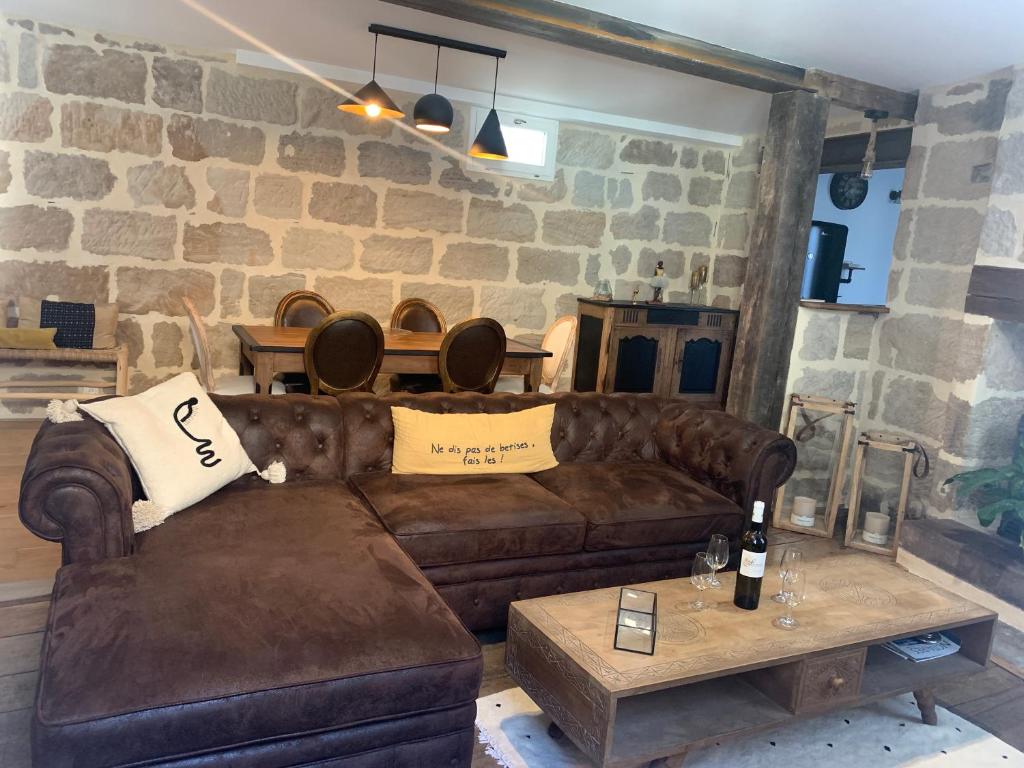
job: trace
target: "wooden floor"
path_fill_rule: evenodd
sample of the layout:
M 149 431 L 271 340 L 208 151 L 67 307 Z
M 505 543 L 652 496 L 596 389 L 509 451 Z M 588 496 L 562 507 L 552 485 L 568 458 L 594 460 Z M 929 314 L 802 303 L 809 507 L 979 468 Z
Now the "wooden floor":
M 29 768 L 29 721 L 37 676 L 39 651 L 48 607 L 48 595 L 54 572 L 59 564 L 59 547 L 37 539 L 22 527 L 17 515 L 18 486 L 29 446 L 39 422 L 0 422 L 0 768 Z M 995 664 L 983 673 L 940 689 L 936 694 L 941 704 L 1024 752 L 1024 680 Z M 481 697 L 515 686 L 503 667 L 504 643 L 500 632 L 480 636 L 484 655 L 484 678 Z M 837 544 L 828 540 L 803 537 L 796 533 L 772 532 L 773 550 L 798 539 L 809 557 L 833 551 Z M 498 763 L 485 754 L 483 746 L 477 745 L 472 768 L 498 768 Z

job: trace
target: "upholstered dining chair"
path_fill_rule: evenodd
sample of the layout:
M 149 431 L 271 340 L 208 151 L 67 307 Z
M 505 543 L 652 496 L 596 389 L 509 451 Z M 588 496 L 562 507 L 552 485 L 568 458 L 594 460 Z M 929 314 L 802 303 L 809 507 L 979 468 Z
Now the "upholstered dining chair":
M 419 298 L 410 298 L 400 301 L 395 307 L 391 316 L 390 327 L 394 330 L 402 330 L 422 332 L 446 333 L 447 324 L 443 314 L 437 306 L 425 299 Z M 441 391 L 443 386 L 440 377 L 436 374 L 393 374 L 389 380 L 391 392 L 403 391 L 417 394 L 434 391 Z
M 213 371 L 212 356 L 207 335 L 201 316 L 194 304 L 187 296 L 182 301 L 188 318 L 190 335 L 199 365 L 199 380 L 207 392 L 227 395 L 254 394 L 256 387 L 253 375 L 229 375 L 215 378 Z M 271 388 L 271 394 L 283 394 L 286 390 L 280 381 L 273 381 Z
M 549 393 L 555 390 L 568 362 L 575 340 L 577 324 L 577 316 L 567 315 L 555 320 L 545 333 L 540 347 L 552 353 L 551 357 L 543 358 L 540 391 Z M 502 392 L 520 393 L 524 391 L 524 381 L 522 376 L 505 375 L 500 377 L 495 387 L 495 391 Z
M 444 391 L 453 393 L 467 391 L 491 393 L 500 375 L 506 352 L 506 337 L 503 327 L 495 320 L 488 318 L 477 318 L 461 322 L 448 331 L 441 343 L 439 353 L 439 369 Z
M 335 311 L 329 301 L 316 292 L 307 290 L 296 290 L 285 295 L 279 302 L 275 312 L 274 326 L 315 328 L 325 318 Z
M 372 391 L 374 382 L 381 366 L 384 350 L 384 335 L 379 323 L 367 313 L 352 311 L 341 311 L 332 313 L 310 332 L 305 345 L 304 356 L 306 372 L 310 381 L 312 395 L 323 393 L 333 395 L 349 391 Z

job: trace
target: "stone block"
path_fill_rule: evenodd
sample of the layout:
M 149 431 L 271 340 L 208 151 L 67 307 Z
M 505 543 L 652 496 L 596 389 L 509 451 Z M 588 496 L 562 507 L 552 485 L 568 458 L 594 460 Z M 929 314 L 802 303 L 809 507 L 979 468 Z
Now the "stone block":
M 208 263 L 212 262 L 253 266 L 265 265 L 273 261 L 274 253 L 267 233 L 240 223 L 232 223 L 220 222 L 196 225 L 186 222 L 183 240 L 185 261 L 200 263 Z
M 4 150 L 0 150 L 0 194 L 7 192 L 13 178 L 10 163 L 10 153 Z
M 665 242 L 688 246 L 706 247 L 711 245 L 712 221 L 705 213 L 691 211 L 685 212 L 669 212 L 665 218 L 663 238 Z
M 202 90 L 202 67 L 198 62 L 187 59 L 174 59 L 163 56 L 157 56 L 153 58 L 152 71 L 154 82 L 153 101 L 160 106 L 186 112 L 199 113 L 203 111 Z
M 607 185 L 607 195 L 610 208 L 615 209 L 628 209 L 632 207 L 634 201 L 631 180 L 624 178 L 609 178 Z
M 230 73 L 215 67 L 209 71 L 206 90 L 206 111 L 234 118 L 283 125 L 293 125 L 297 120 L 297 84 L 279 78 L 259 78 Z
M 305 289 L 305 275 L 296 273 L 291 273 L 282 275 L 251 275 L 248 280 L 248 303 L 250 315 L 258 319 L 269 319 L 274 317 L 276 308 L 281 299 L 290 292 Z
M 1007 195 L 1024 193 L 1024 131 L 1002 136 L 999 143 L 992 188 L 994 193 Z
M 291 171 L 317 173 L 336 177 L 342 175 L 345 167 L 345 149 L 344 140 L 338 137 L 293 132 L 279 136 L 277 164 L 282 168 Z
M 136 319 L 129 317 L 121 317 L 117 323 L 115 336 L 117 344 L 127 346 L 128 363 L 129 367 L 136 367 L 145 347 L 144 332 Z
M 181 298 L 190 298 L 202 316 L 212 313 L 215 303 L 214 293 L 215 279 L 211 272 L 201 269 L 156 269 L 129 267 L 120 267 L 116 270 L 117 292 L 115 299 L 122 313 L 140 315 L 152 312 L 165 316 L 182 317 L 187 315 Z
M 28 262 L 9 259 L 0 259 L 0 297 L 4 304 L 21 296 L 37 298 L 58 297 L 62 300 L 93 303 L 109 301 L 109 275 L 106 266 L 72 266 L 63 261 Z M 6 230 L 0 228 L 0 235 Z
M 632 262 L 632 251 L 626 246 L 621 244 L 612 249 L 611 254 L 611 259 L 616 275 L 622 275 L 627 272 Z
M 610 229 L 614 238 L 623 239 L 653 241 L 659 239 L 659 225 L 661 214 L 657 208 L 644 204 L 634 213 L 620 212 L 612 216 Z
M 681 199 L 682 191 L 682 183 L 680 177 L 673 173 L 667 173 L 659 171 L 650 171 L 646 174 L 642 187 L 642 196 L 644 201 L 659 200 L 671 202 L 677 202 Z
M 876 319 L 873 315 L 856 313 L 849 316 L 844 339 L 842 357 L 849 359 L 868 360 Z
M 559 168 L 556 172 L 554 180 L 550 182 L 520 183 L 517 194 L 519 199 L 526 202 L 535 202 L 552 203 L 559 202 L 565 198 L 568 192 L 563 169 Z
M 519 247 L 518 253 L 516 277 L 518 282 L 526 284 L 545 283 L 556 283 L 572 287 L 578 283 L 580 274 L 580 259 L 576 253 L 550 250 L 528 247 Z
M 918 125 L 933 123 L 941 135 L 960 135 L 983 131 L 989 132 L 998 130 L 1002 124 L 1007 97 L 1012 83 L 1011 80 L 999 78 L 988 81 L 987 93 L 983 98 L 967 100 L 943 106 L 935 106 L 933 94 L 923 94 L 920 100 L 915 121 Z
M 965 324 L 957 320 L 923 314 L 907 314 L 895 317 L 891 316 L 882 320 L 879 335 L 879 361 L 882 365 L 906 372 L 930 376 L 943 381 L 952 381 L 959 369 L 978 370 L 984 349 L 985 327 Z
M 245 283 L 245 273 L 235 269 L 227 268 L 221 271 L 220 280 L 220 314 L 222 318 L 237 317 L 241 315 L 241 300 Z
M 490 181 L 479 176 L 471 177 L 464 172 L 459 161 L 451 157 L 442 158 L 447 165 L 441 173 L 438 182 L 440 187 L 461 192 L 467 192 L 473 194 L 494 197 L 498 196 L 498 187 Z
M 747 257 L 727 254 L 720 254 L 715 257 L 711 281 L 714 286 L 723 288 L 741 287 L 745 279 L 747 267 Z
M 24 179 L 26 191 L 32 195 L 45 198 L 70 198 L 78 200 L 98 200 L 107 196 L 112 190 L 116 180 L 106 160 L 79 155 L 57 154 L 39 151 L 28 151 L 24 158 Z
M 703 207 L 717 206 L 721 204 L 724 181 L 723 179 L 714 179 L 702 176 L 691 179 L 688 190 L 687 197 L 688 202 L 692 205 Z
M 607 134 L 563 126 L 559 131 L 556 161 L 559 165 L 592 169 L 607 169 L 613 164 L 615 155 L 615 141 Z
M 729 179 L 725 197 L 725 207 L 732 209 L 750 209 L 755 207 L 759 183 L 759 175 L 754 171 L 735 171 Z
M 233 331 L 230 323 L 222 322 L 206 323 L 206 332 L 211 352 L 212 363 L 215 370 L 224 371 L 230 374 L 235 374 L 238 368 L 239 348 L 238 340 Z M 194 355 L 189 366 L 194 369 L 198 369 L 198 361 Z M 192 345 L 187 344 L 186 349 Z
M 407 274 L 425 274 L 429 271 L 433 261 L 433 239 L 426 237 L 398 237 L 379 234 L 374 234 L 364 240 L 360 264 L 364 271 L 377 273 L 396 272 Z
M 174 258 L 178 227 L 176 218 L 172 216 L 158 216 L 138 211 L 117 211 L 94 208 L 84 212 L 81 246 L 86 252 L 107 256 L 131 256 L 154 260 L 170 260 Z
M 645 247 L 641 249 L 637 264 L 637 275 L 643 278 L 652 277 L 658 262 L 663 262 L 665 277 L 672 279 L 682 278 L 686 272 L 686 256 L 685 252 L 670 249 L 660 250 Z
M 903 272 L 905 270 L 899 269 L 890 269 L 887 284 L 887 303 L 892 304 L 900 294 L 900 289 Z
M 902 201 L 910 201 L 918 199 L 921 195 L 921 185 L 926 165 L 927 147 L 919 145 L 912 145 L 909 152 L 905 171 L 903 192 L 901 197 Z
M 945 427 L 946 413 L 946 404 L 937 397 L 931 383 L 902 376 L 890 377 L 881 401 L 882 420 L 887 424 L 899 430 L 905 430 L 913 435 L 920 435 L 940 440 Z
M 358 170 L 361 177 L 383 178 L 396 183 L 421 185 L 429 183 L 431 178 L 430 153 L 412 148 L 379 141 L 365 141 L 358 146 Z
M 690 266 L 691 273 L 694 270 L 704 266 L 710 267 L 711 263 L 711 258 L 709 254 L 700 252 L 692 254 Z
M 354 242 L 349 236 L 341 232 L 292 227 L 285 233 L 282 244 L 282 264 L 286 267 L 296 269 L 323 269 L 337 271 L 349 270 L 354 264 Z
M 346 99 L 346 96 L 319 86 L 311 86 L 303 89 L 300 99 L 300 124 L 302 128 L 316 128 L 339 131 L 355 136 L 376 136 L 380 138 L 390 137 L 394 130 L 391 120 L 373 120 L 343 112 L 337 109 L 337 105 Z
M 231 168 L 208 167 L 206 171 L 207 182 L 213 193 L 213 198 L 206 204 L 209 210 L 225 216 L 236 217 L 243 217 L 246 213 L 249 195 L 250 171 Z
M 114 99 L 125 102 L 142 104 L 145 100 L 147 69 L 146 62 L 142 55 L 109 49 L 98 52 L 90 47 L 65 44 L 51 44 L 44 49 L 43 62 L 43 77 L 46 89 L 53 93 L 78 95 Z
M 746 137 L 743 142 L 739 150 L 734 153 L 732 159 L 732 164 L 734 168 L 745 168 L 753 166 L 758 166 L 760 162 L 761 146 L 761 137 L 758 136 L 754 137 Z
M 506 326 L 539 331 L 547 329 L 548 312 L 544 302 L 544 288 L 505 287 L 499 286 L 481 286 L 480 291 L 480 314 L 494 319 Z
M 958 272 L 942 269 L 912 267 L 909 272 L 909 278 L 905 298 L 908 304 L 939 309 L 963 310 L 970 276 L 969 272 Z
M 851 371 L 832 368 L 824 369 L 818 369 L 810 367 L 804 367 L 794 382 L 793 391 L 800 394 L 815 395 L 844 401 L 853 399 L 855 385 L 855 373 Z
M 273 218 L 298 220 L 301 216 L 302 210 L 302 183 L 300 179 L 294 176 L 273 174 L 262 174 L 256 177 L 253 202 L 255 211 L 261 215 Z
M 705 172 L 724 175 L 726 170 L 726 161 L 725 152 L 718 150 L 706 150 L 702 156 L 702 167 Z
M 909 208 L 904 207 L 900 212 L 897 228 L 894 238 L 893 251 L 893 258 L 897 261 L 901 261 L 908 258 L 910 238 L 913 226 L 914 210 Z
M 43 142 L 53 134 L 50 119 L 53 107 L 47 98 L 26 93 L 14 93 L 0 94 L 0 140 L 27 142 Z
M 530 242 L 535 239 L 537 230 L 537 220 L 532 210 L 521 203 L 506 204 L 498 200 L 492 201 L 475 198 L 470 201 L 466 231 L 468 235 L 481 238 L 517 242 Z
M 578 297 L 576 293 L 569 292 L 562 294 L 556 298 L 555 305 L 555 315 L 557 319 L 568 315 L 574 317 L 577 315 L 578 301 Z M 543 339 L 542 336 L 535 346 L 541 346 Z
M 463 213 L 464 208 L 462 200 L 437 195 L 427 192 L 397 188 L 389 188 L 385 194 L 383 219 L 386 226 L 392 228 L 403 228 L 444 233 L 462 231 Z M 474 199 L 470 204 L 490 202 Z
M 607 180 L 605 176 L 584 170 L 580 170 L 575 173 L 572 201 L 572 205 L 589 208 L 598 207 L 603 207 L 605 200 L 605 189 Z
M 168 208 L 180 208 L 191 209 L 195 207 L 195 190 L 188 177 L 184 166 L 166 165 L 159 160 L 152 163 L 129 168 L 127 172 L 127 183 L 128 191 L 136 206 L 159 205 Z
M 834 313 L 812 311 L 804 330 L 799 354 L 800 360 L 809 361 L 835 360 L 839 345 L 840 317 Z
M 995 321 L 989 330 L 988 340 L 983 363 L 983 371 L 986 385 L 989 390 L 1012 392 L 1019 395 L 1024 381 L 1024 324 L 1007 321 Z
M 377 223 L 377 194 L 365 185 L 341 183 L 313 182 L 308 214 L 314 218 L 338 224 L 371 227 Z
M 979 245 L 980 249 L 989 255 L 997 258 L 1012 259 L 1020 250 L 1020 243 L 1018 237 L 1018 231 L 1014 214 L 1010 211 L 990 205 L 985 215 L 985 219 L 980 236 Z
M 0 249 L 11 250 L 33 249 L 44 252 L 64 251 L 68 246 L 70 237 L 74 224 L 72 213 L 54 206 L 21 205 L 0 208 Z
M 154 323 L 152 337 L 152 350 L 155 367 L 160 368 L 166 367 L 181 368 L 184 364 L 182 350 L 183 334 L 180 325 L 174 322 L 162 321 Z
M 420 282 L 406 282 L 401 287 L 401 298 L 424 298 L 433 303 L 440 309 L 450 327 L 455 324 L 474 316 L 474 290 L 470 287 L 463 287 L 444 284 Z
M 997 144 L 995 136 L 966 141 L 948 141 L 935 144 L 930 148 L 928 161 L 925 171 L 922 195 L 926 197 L 950 200 L 973 200 L 987 197 L 990 189 L 990 175 L 979 176 L 973 172 L 978 166 L 990 165 L 995 161 Z
M 600 259 L 600 254 L 592 253 L 587 258 L 586 268 L 584 277 L 584 281 L 588 286 L 595 287 L 600 277 L 600 270 L 601 266 Z
M 629 140 L 623 147 L 619 155 L 620 160 L 631 164 L 652 165 L 667 167 L 671 167 L 675 165 L 678 159 L 678 154 L 671 142 L 652 139 L 633 138 Z
M 163 144 L 163 120 L 161 116 L 121 108 L 86 102 L 72 102 L 61 105 L 61 138 L 62 146 L 102 152 L 120 151 L 152 156 L 160 155 Z M 47 116 L 47 132 L 49 127 Z
M 542 241 L 550 245 L 599 247 L 607 223 L 605 213 L 588 211 L 568 210 L 549 210 L 544 213 L 542 227 Z
M 725 214 L 721 216 L 718 228 L 718 246 L 728 250 L 742 250 L 746 248 L 748 233 L 748 217 L 746 213 L 738 213 L 736 214 Z
M 24 31 L 20 36 L 18 62 L 18 84 L 20 88 L 33 89 L 38 86 L 38 44 L 36 36 Z
M 383 323 L 388 323 L 393 306 L 393 285 L 391 280 L 380 278 L 354 278 L 342 275 L 317 277 L 313 289 L 322 295 L 334 306 L 368 313 Z
M 974 209 L 931 206 L 924 206 L 916 209 L 914 223 L 914 235 L 910 251 L 911 259 L 920 263 L 939 263 L 965 265 L 973 263 L 978 248 L 984 217 Z
M 693 169 L 697 167 L 699 159 L 699 152 L 696 148 L 689 146 L 682 146 L 679 151 L 679 163 L 680 167 L 688 169 Z
M 262 162 L 265 151 L 265 135 L 261 128 L 238 125 L 215 119 L 204 119 L 182 114 L 173 114 L 169 121 L 167 132 L 173 156 L 186 161 L 198 161 L 211 157 L 223 158 L 240 164 L 257 165 Z
M 462 242 L 449 244 L 440 260 L 439 273 L 441 277 L 465 280 L 484 280 L 503 281 L 507 279 L 510 267 L 509 247 L 485 243 Z

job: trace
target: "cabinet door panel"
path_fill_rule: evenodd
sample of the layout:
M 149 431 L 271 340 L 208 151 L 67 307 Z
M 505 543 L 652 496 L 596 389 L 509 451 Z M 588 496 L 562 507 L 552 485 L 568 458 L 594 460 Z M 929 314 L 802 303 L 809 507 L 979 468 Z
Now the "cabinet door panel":
M 616 329 L 611 338 L 609 353 L 608 377 L 609 385 L 605 391 L 640 393 L 652 393 L 657 391 L 663 359 L 666 355 L 666 332 L 660 329 L 656 330 L 645 328 L 630 329 Z
M 705 401 L 719 401 L 723 399 L 726 379 L 731 361 L 733 335 L 731 331 L 706 328 L 694 329 L 680 329 L 670 375 L 670 391 L 672 396 Z

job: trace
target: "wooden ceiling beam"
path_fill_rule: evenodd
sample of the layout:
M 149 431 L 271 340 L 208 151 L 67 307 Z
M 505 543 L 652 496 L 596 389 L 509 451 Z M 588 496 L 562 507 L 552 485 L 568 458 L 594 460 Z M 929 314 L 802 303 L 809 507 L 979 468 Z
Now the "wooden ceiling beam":
M 808 70 L 553 0 L 383 0 L 392 4 L 533 37 L 577 48 L 768 93 L 802 90 L 819 92 L 841 105 L 858 110 L 877 109 L 887 111 L 891 117 L 913 120 L 917 96 L 818 70 Z

